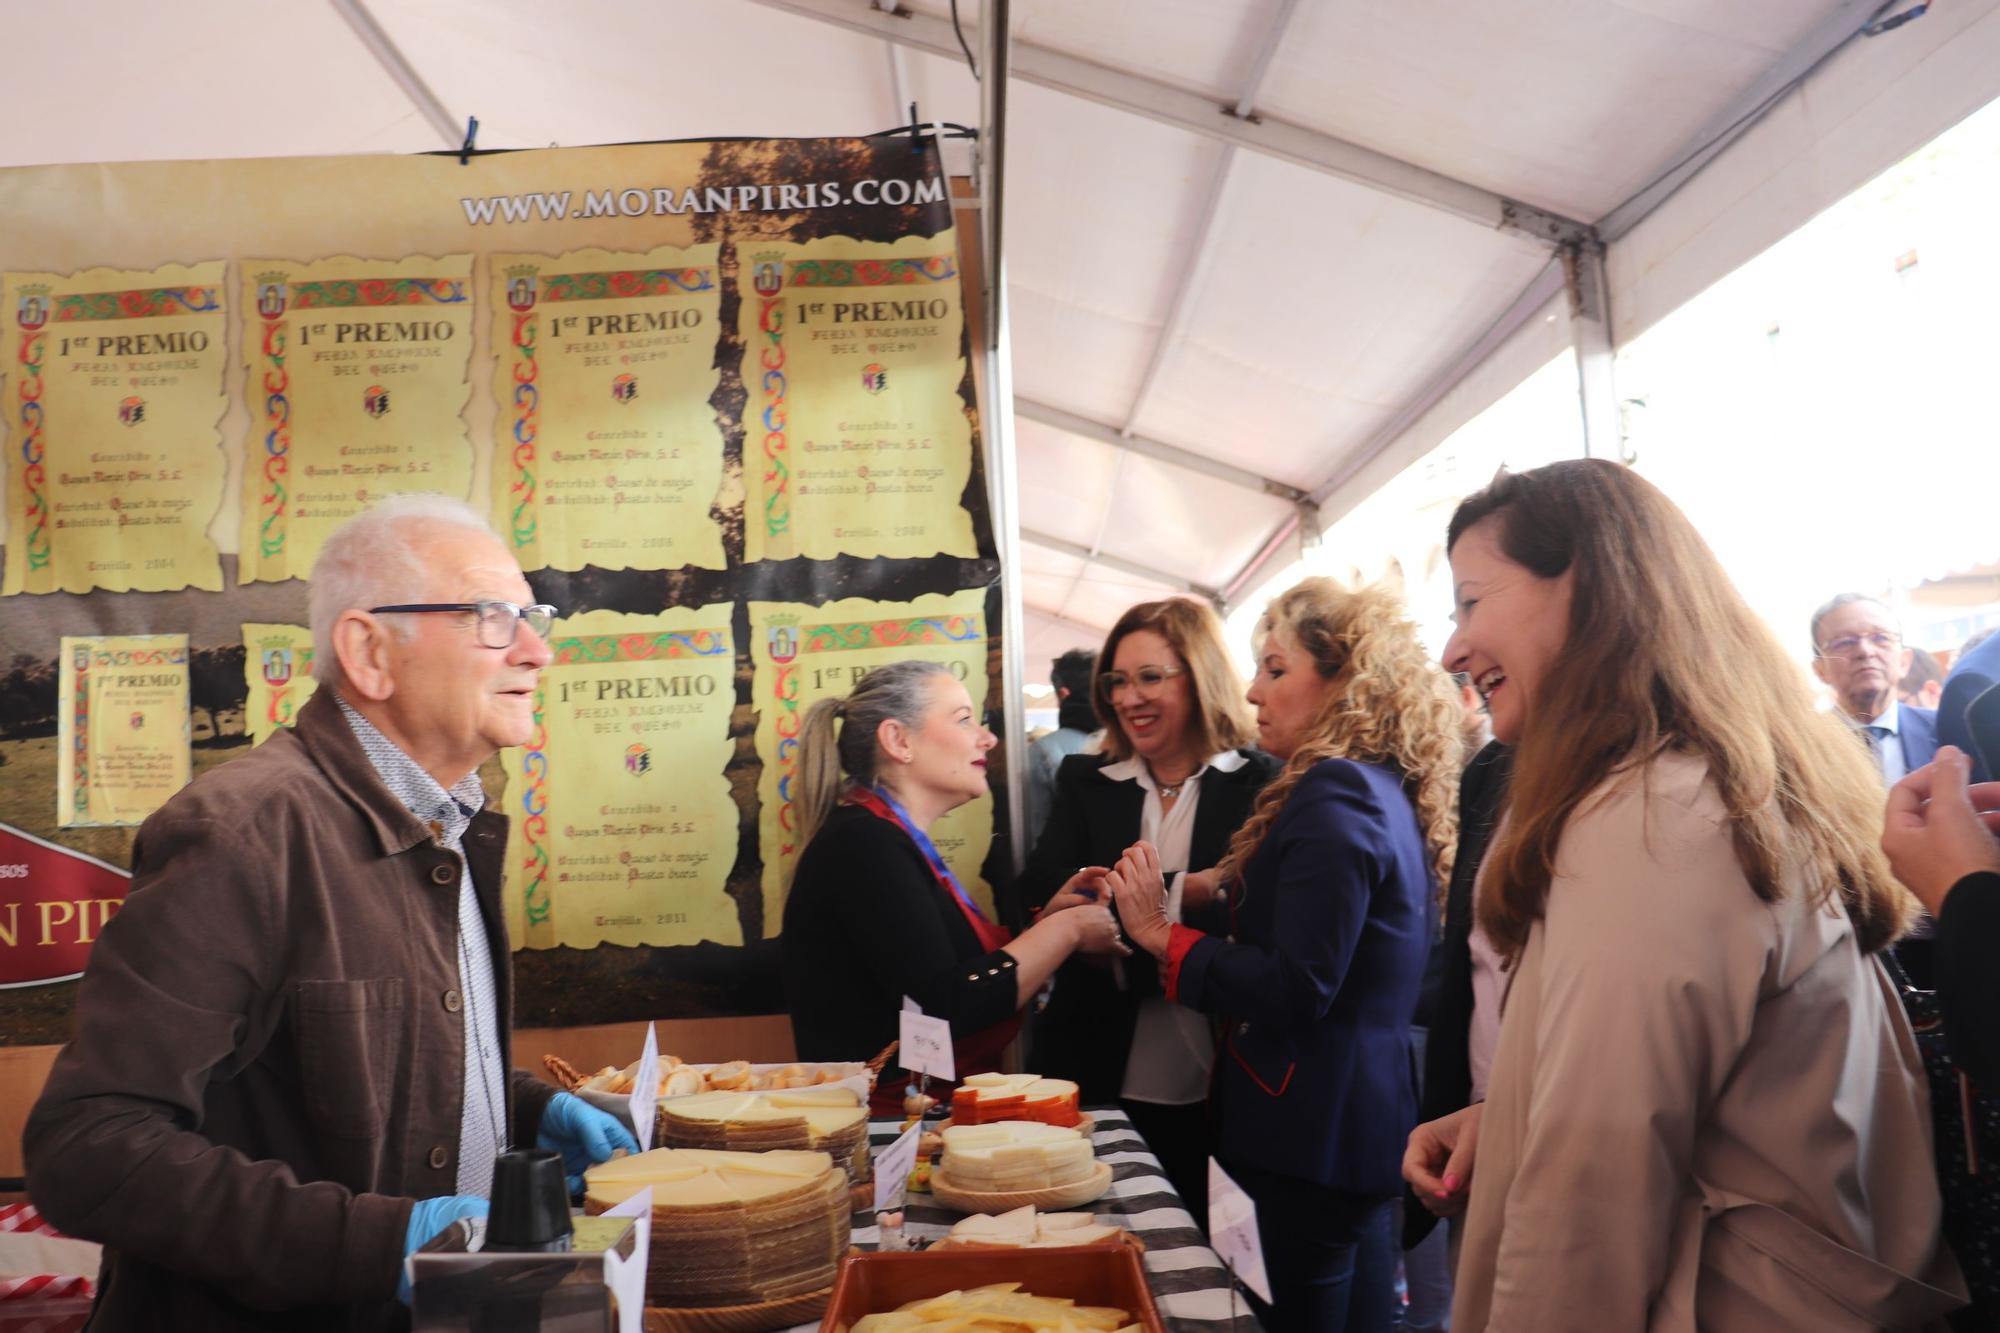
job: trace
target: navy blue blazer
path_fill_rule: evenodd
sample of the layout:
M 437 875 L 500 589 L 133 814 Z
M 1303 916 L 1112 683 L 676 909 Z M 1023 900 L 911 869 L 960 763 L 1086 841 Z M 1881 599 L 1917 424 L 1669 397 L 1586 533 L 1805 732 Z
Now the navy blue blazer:
M 1962 654 L 1947 675 L 1938 713 L 1937 739 L 1940 744 L 1952 744 L 1972 756 L 1973 781 L 1992 780 L 1997 774 L 1987 771 L 1975 746 L 1966 713 L 1973 701 L 2000 680 L 2000 632 L 1990 636 L 1971 652 Z
M 1232 893 L 1233 939 L 1177 933 L 1166 974 L 1173 999 L 1226 1018 L 1226 1036 L 1211 1092 L 1222 1159 L 1352 1192 L 1387 1195 L 1401 1190 L 1400 1164 L 1417 1109 L 1410 1029 L 1428 954 L 1433 880 L 1419 822 L 1397 771 L 1386 765 L 1329 758 L 1305 772 Z
M 1938 715 L 1936 711 L 1898 703 L 1898 735 L 1907 771 L 1914 771 L 1933 760 L 1939 744 L 1938 733 Z

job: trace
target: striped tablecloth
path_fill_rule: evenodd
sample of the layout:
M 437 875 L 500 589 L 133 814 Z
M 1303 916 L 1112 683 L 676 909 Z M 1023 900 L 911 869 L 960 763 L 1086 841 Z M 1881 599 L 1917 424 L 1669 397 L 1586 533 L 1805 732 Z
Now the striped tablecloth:
M 1259 1333 L 1260 1327 L 1241 1294 L 1233 1296 L 1228 1276 L 1140 1135 L 1119 1109 L 1095 1108 L 1090 1112 L 1096 1123 L 1093 1142 L 1098 1160 L 1111 1164 L 1115 1178 L 1106 1195 L 1093 1204 L 1066 1211 L 1093 1211 L 1102 1222 L 1122 1226 L 1140 1238 L 1146 1247 L 1145 1264 L 1152 1292 L 1166 1326 L 1175 1333 Z M 924 1193 L 910 1194 L 904 1230 L 912 1238 L 935 1239 L 963 1215 L 938 1204 Z M 880 1236 L 870 1217 L 857 1215 L 853 1241 L 860 1248 L 874 1249 Z M 875 1121 L 870 1124 L 871 1141 L 876 1150 L 894 1141 L 902 1128 L 897 1121 Z M 793 1333 L 810 1333 L 817 1325 L 803 1325 Z

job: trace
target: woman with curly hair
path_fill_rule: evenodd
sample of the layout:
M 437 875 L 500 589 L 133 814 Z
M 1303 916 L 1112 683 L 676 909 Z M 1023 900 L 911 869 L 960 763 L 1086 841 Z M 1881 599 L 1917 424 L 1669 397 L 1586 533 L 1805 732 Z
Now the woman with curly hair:
M 1274 1333 L 1387 1330 L 1392 1324 L 1394 1256 L 1391 1228 L 1403 1142 L 1416 1117 L 1410 1027 L 1428 951 L 1434 893 L 1452 860 L 1463 736 L 1461 707 L 1447 678 L 1427 656 L 1396 595 L 1378 587 L 1351 592 L 1324 578 L 1306 581 L 1274 600 L 1259 625 L 1258 673 L 1250 691 L 1261 746 L 1284 761 L 1212 876 L 1191 876 L 1183 894 L 1224 893 L 1231 934 L 1207 934 L 1167 919 L 1157 860 L 1148 844 L 1135 846 L 1107 877 L 1130 939 L 1157 958 L 1168 999 L 1222 1018 L 1227 1036 L 1211 1092 L 1218 1156 L 1254 1202 L 1274 1299 L 1257 1314 Z
M 1485 1101 L 1417 1128 L 1404 1167 L 1417 1195 L 1442 1212 L 1470 1195 L 1452 1326 L 1460 1330 L 1647 1330 L 1659 1333 L 1920 1328 L 1962 1299 L 1963 1286 L 1941 1241 L 1923 1067 L 1891 984 L 1873 958 L 1904 930 L 1913 907 L 1876 844 L 1883 799 L 1874 765 L 1839 717 L 1815 709 L 1800 672 L 1738 592 L 1684 514 L 1639 475 L 1606 460 L 1575 460 L 1500 478 L 1457 508 L 1446 539 L 1458 603 L 1445 666 L 1468 673 L 1488 699 L 1495 737 L 1515 748 L 1509 799 L 1475 886 L 1476 917 L 1509 978 Z

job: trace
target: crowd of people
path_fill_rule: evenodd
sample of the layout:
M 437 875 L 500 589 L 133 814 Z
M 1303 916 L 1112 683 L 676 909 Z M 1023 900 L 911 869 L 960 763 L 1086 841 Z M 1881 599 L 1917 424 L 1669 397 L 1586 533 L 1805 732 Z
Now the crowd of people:
M 1027 873 L 984 909 L 931 838 L 939 818 L 985 793 L 995 737 L 951 672 L 916 660 L 878 668 L 804 717 L 794 803 L 807 842 L 788 892 L 780 944 L 799 1058 L 851 1060 L 889 1044 L 905 997 L 950 1022 L 962 1073 L 994 1069 L 1023 1034 L 1030 1066 L 1128 1112 L 1199 1219 L 1212 1156 L 1254 1200 L 1274 1298 L 1255 1305 L 1270 1330 L 1735 1330 L 1993 1327 L 2000 1316 L 2000 970 L 1989 966 L 2000 916 L 2000 638 L 1964 649 L 1943 676 L 1918 677 L 1891 610 L 1866 596 L 1835 596 L 1808 627 L 1828 712 L 1676 507 L 1626 467 L 1578 460 L 1502 477 L 1461 504 L 1448 528 L 1456 630 L 1432 661 L 1396 593 L 1313 578 L 1273 599 L 1257 625 L 1255 680 L 1242 686 L 1212 609 L 1182 598 L 1132 607 L 1091 660 L 1063 664 L 1061 728 L 1032 753 L 1043 776 Z M 619 1120 L 512 1068 L 509 949 L 497 895 L 507 822 L 484 804 L 479 764 L 529 737 L 552 617 L 479 514 L 443 497 L 391 497 L 328 538 L 310 581 L 318 690 L 291 729 L 185 787 L 142 827 L 129 900 L 96 942 L 66 1045 L 23 1132 L 28 1190 L 53 1224 L 106 1245 L 94 1328 L 397 1328 L 402 1260 L 456 1218 L 486 1211 L 494 1153 L 516 1143 L 559 1153 L 570 1176 L 637 1142 Z
M 889 1034 L 903 993 L 952 1018 L 965 1067 L 987 1067 L 1025 1022 L 1029 1066 L 1125 1108 L 1199 1218 L 1211 1154 L 1254 1200 L 1274 1298 L 1257 1312 L 1271 1330 L 1727 1330 L 1991 1327 L 2000 1317 L 2000 1199 L 1978 1161 L 2000 1138 L 2000 973 L 1980 965 L 2000 935 L 2000 783 L 1983 782 L 1979 707 L 2000 667 L 1985 643 L 1924 674 L 1888 606 L 1863 595 L 1834 596 L 1812 619 L 1813 671 L 1837 702 L 1829 712 L 1675 505 L 1626 467 L 1581 460 L 1503 476 L 1459 506 L 1448 532 L 1456 628 L 1439 661 L 1428 658 L 1396 593 L 1311 579 L 1273 600 L 1256 628 L 1256 678 L 1240 687 L 1213 611 L 1183 598 L 1132 607 L 1092 661 L 1056 664 L 1061 727 L 1030 751 L 1031 850 L 1015 923 L 987 919 L 923 836 L 930 819 L 981 794 L 991 737 L 949 676 L 915 690 L 916 664 L 884 669 L 808 718 L 802 759 L 815 838 L 794 879 L 784 934 L 801 1055 L 849 1053 Z

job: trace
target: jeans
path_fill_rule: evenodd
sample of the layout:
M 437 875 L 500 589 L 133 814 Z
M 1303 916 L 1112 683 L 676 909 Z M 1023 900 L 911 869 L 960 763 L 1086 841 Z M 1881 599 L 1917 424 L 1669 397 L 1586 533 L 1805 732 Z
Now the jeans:
M 1269 1333 L 1386 1333 L 1394 1327 L 1394 1277 L 1398 1246 L 1393 1230 L 1395 1197 L 1345 1193 L 1297 1178 L 1225 1163 L 1225 1168 L 1255 1203 L 1259 1236 L 1274 1300 L 1268 1306 L 1252 1293 L 1250 1301 L 1260 1322 Z

